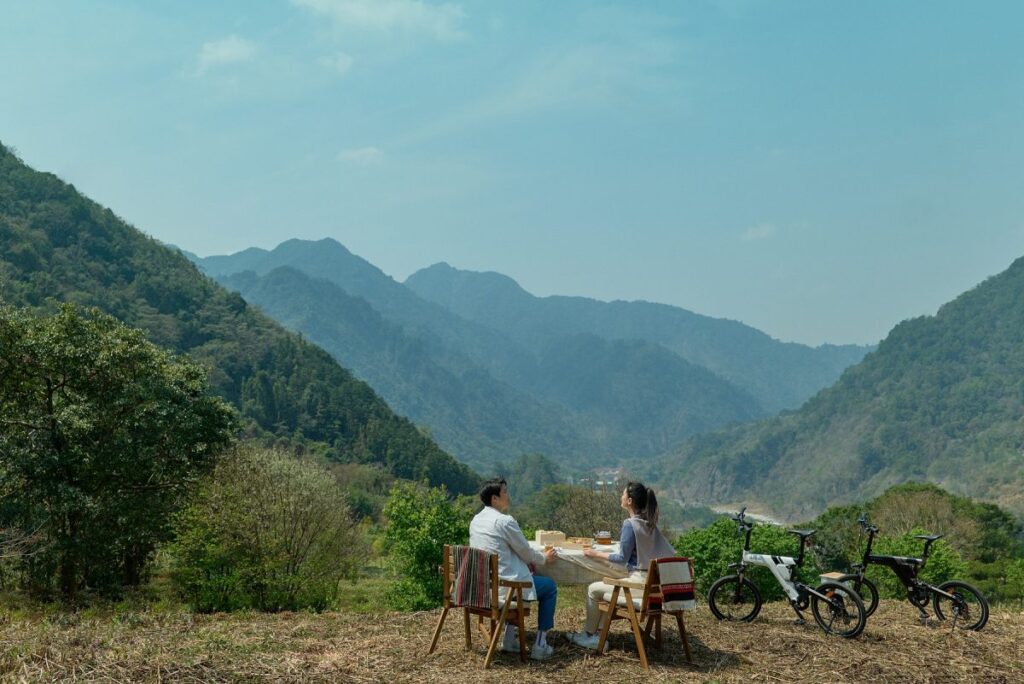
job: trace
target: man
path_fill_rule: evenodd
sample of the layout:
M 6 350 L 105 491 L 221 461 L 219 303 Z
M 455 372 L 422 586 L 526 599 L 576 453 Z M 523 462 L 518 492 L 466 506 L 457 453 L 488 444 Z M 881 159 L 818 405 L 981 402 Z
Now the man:
M 547 643 L 546 634 L 552 628 L 557 597 L 557 588 L 553 580 L 547 577 L 533 575 L 537 565 L 555 561 L 556 553 L 554 549 L 541 553 L 531 548 L 515 519 L 506 513 L 512 504 L 505 479 L 494 479 L 485 483 L 480 495 L 484 507 L 472 520 L 470 526 L 470 546 L 497 554 L 499 558 L 499 578 L 515 581 L 531 581 L 534 585 L 523 591 L 524 600 L 538 600 L 538 630 L 531 657 L 536 660 L 548 659 L 553 653 L 553 647 Z M 518 652 L 518 637 L 515 625 L 506 625 L 502 650 Z M 502 597 L 508 592 L 507 588 L 501 588 Z

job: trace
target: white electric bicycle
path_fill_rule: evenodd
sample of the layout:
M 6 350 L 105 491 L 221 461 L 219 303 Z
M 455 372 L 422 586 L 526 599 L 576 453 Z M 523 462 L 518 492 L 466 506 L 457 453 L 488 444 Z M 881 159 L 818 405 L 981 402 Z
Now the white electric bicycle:
M 749 622 L 756 618 L 762 606 L 762 598 L 756 586 L 746 575 L 750 566 L 767 566 L 783 589 L 797 615 L 797 624 L 805 623 L 802 611 L 810 607 L 816 622 L 826 633 L 848 638 L 857 637 L 863 630 L 867 619 L 862 601 L 854 590 L 838 582 L 825 582 L 814 589 L 793 579 L 795 570 L 803 565 L 805 550 L 815 530 L 786 530 L 800 538 L 799 558 L 754 553 L 750 552 L 751 534 L 754 524 L 745 520 L 745 506 L 733 519 L 745 537 L 741 562 L 729 565 L 736 573 L 718 579 L 711 587 L 708 596 L 709 608 L 718 619 Z

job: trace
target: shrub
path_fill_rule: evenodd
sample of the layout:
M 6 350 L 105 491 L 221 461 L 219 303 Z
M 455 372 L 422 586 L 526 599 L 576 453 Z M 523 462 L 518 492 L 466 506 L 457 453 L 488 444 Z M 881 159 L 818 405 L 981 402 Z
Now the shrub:
M 471 513 L 466 507 L 457 506 L 450 501 L 444 488 L 431 488 L 404 482 L 393 488 L 384 509 L 386 524 L 384 542 L 393 568 L 399 576 L 399 581 L 385 594 L 390 607 L 401 610 L 422 610 L 432 608 L 440 604 L 442 596 L 442 582 L 438 572 L 445 544 L 466 544 L 468 540 L 468 529 Z
M 331 607 L 337 598 L 338 584 L 343 577 L 353 575 L 366 547 L 360 532 L 352 520 L 343 493 L 332 476 L 315 463 L 271 450 L 249 446 L 238 448 L 224 457 L 178 520 L 178 539 L 171 549 L 175 562 L 172 576 L 183 597 L 198 611 L 228 611 L 246 608 L 271 611 L 307 608 L 321 610 Z
M 728 566 L 740 561 L 743 544 L 743 537 L 732 520 L 722 517 L 706 528 L 690 530 L 679 537 L 675 543 L 678 553 L 694 559 L 697 589 L 706 594 L 710 587 L 719 577 L 734 573 Z M 767 524 L 757 524 L 752 533 L 751 548 L 752 552 L 794 557 L 798 556 L 798 538 L 786 532 L 784 528 Z M 757 586 L 765 600 L 774 600 L 784 598 L 781 588 L 768 568 L 755 568 L 746 576 Z M 812 554 L 807 554 L 803 568 L 797 572 L 797 578 L 812 586 L 818 584 L 819 569 Z
M 1004 595 L 1008 598 L 1016 601 L 1019 603 L 1024 603 L 1024 559 L 1017 559 L 1007 565 L 1005 576 L 1005 586 Z

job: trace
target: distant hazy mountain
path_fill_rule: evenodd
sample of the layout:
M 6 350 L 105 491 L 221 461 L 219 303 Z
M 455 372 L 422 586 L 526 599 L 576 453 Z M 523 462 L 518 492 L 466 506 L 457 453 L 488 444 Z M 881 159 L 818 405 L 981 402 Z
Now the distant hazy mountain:
M 608 340 L 598 336 L 574 333 L 547 339 L 541 344 L 526 346 L 503 332 L 468 320 L 424 299 L 332 240 L 313 242 L 291 240 L 270 251 L 249 249 L 234 256 L 199 259 L 198 265 L 289 326 L 317 341 L 416 421 L 428 425 L 440 443 L 473 464 L 492 454 L 506 456 L 525 450 L 540 451 L 575 466 L 616 461 L 626 457 L 662 453 L 695 433 L 766 415 L 752 396 L 712 373 L 655 344 L 641 340 Z M 372 325 L 380 337 L 375 344 L 358 346 L 351 331 L 368 325 L 366 316 L 354 320 L 356 308 L 340 309 L 332 300 L 343 301 L 344 296 L 361 298 L 381 318 Z M 257 277 L 286 266 L 339 287 L 341 292 L 329 292 L 321 282 L 315 293 L 293 275 L 266 282 Z M 236 279 L 228 277 L 238 268 L 251 274 Z M 386 351 L 396 347 L 407 352 L 400 358 Z
M 441 305 L 460 316 L 498 330 L 525 347 L 535 348 L 563 335 L 592 334 L 610 340 L 641 340 L 660 345 L 690 362 L 710 370 L 756 398 L 765 413 L 797 407 L 821 389 L 832 384 L 846 367 L 859 361 L 872 348 L 854 345 L 809 347 L 801 344 L 778 342 L 762 332 L 738 322 L 704 316 L 676 307 L 645 302 L 605 302 L 579 297 L 533 297 L 508 276 L 490 272 L 485 273 L 457 270 L 442 262 L 413 274 L 404 283 L 421 297 Z
M 364 299 L 350 295 L 330 281 L 309 276 L 287 265 L 260 276 L 251 271 L 221 277 L 220 282 L 290 329 L 297 331 L 327 351 L 378 391 L 396 411 L 429 428 L 434 440 L 483 472 L 493 472 L 496 463 L 516 454 L 541 452 L 565 462 L 578 454 L 607 452 L 597 439 L 588 439 L 586 429 L 572 413 L 554 402 L 545 404 L 493 377 L 488 371 L 431 335 L 407 331 L 401 326 L 386 319 Z
M 101 308 L 131 326 L 143 329 L 154 343 L 195 358 L 209 368 L 212 389 L 236 406 L 248 431 L 318 442 L 330 457 L 340 460 L 378 463 L 400 477 L 447 485 L 456 492 L 474 491 L 480 478 L 420 433 L 407 419 L 396 416 L 368 385 L 354 378 L 330 356 L 248 306 L 244 300 L 201 274 L 182 254 L 147 237 L 54 176 L 31 169 L 0 144 L 0 303 L 46 311 L 65 301 Z
M 795 413 L 695 439 L 655 469 L 687 499 L 705 502 L 757 502 L 773 511 L 792 516 L 808 516 L 830 504 L 856 501 L 877 495 L 891 485 L 910 480 L 930 481 L 957 493 L 996 502 L 1020 514 L 1024 512 L 1024 261 L 1018 259 L 1006 270 L 943 306 L 936 315 L 901 322 L 862 362 L 848 369 L 834 386 L 820 393 Z

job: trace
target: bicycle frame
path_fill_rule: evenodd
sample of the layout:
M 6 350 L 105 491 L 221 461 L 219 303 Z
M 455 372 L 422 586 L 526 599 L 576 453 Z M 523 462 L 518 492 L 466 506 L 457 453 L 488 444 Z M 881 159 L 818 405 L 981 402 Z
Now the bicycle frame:
M 754 566 L 767 567 L 780 585 L 799 616 L 801 610 L 795 605 L 811 594 L 828 602 L 830 598 L 805 584 L 793 580 L 795 569 L 803 565 L 805 554 L 804 538 L 800 540 L 799 556 L 795 559 L 791 557 L 756 553 L 750 552 L 750 540 L 753 526 L 746 523 L 740 523 L 744 526 L 745 536 L 741 563 L 735 564 L 729 567 L 738 567 L 738 573 L 741 577 L 745 574 L 747 566 Z
M 878 531 L 877 527 L 868 524 L 863 518 L 859 521 L 868 535 L 868 540 L 861 562 L 853 566 L 856 575 L 863 579 L 868 565 L 880 565 L 889 568 L 897 577 L 907 590 L 909 600 L 923 615 L 927 615 L 923 608 L 914 598 L 914 592 L 923 590 L 941 595 L 952 600 L 953 595 L 919 579 L 918 574 L 926 567 L 931 545 L 936 539 L 925 540 L 922 558 L 880 555 L 872 554 L 873 542 Z

